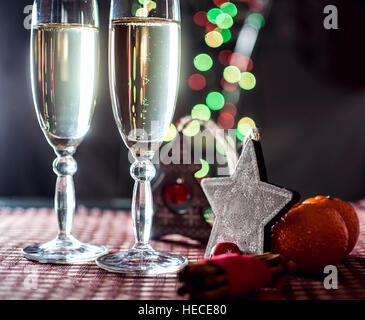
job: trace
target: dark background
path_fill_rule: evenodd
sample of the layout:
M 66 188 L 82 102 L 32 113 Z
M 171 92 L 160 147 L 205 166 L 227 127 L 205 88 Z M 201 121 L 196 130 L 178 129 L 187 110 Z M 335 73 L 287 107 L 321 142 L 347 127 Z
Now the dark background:
M 259 39 L 254 55 L 255 66 L 253 71 L 257 79 L 257 87 L 241 97 L 238 107 L 239 117 L 248 116 L 254 118 L 262 133 L 262 144 L 269 178 L 271 182 L 299 191 L 305 197 L 320 194 L 330 194 L 348 200 L 355 201 L 365 197 L 365 87 L 364 52 L 365 8 L 363 1 L 275 0 Z M 55 178 L 51 165 L 55 155 L 43 136 L 35 116 L 30 87 L 29 62 L 29 41 L 30 31 L 24 28 L 23 22 L 27 15 L 23 13 L 24 7 L 33 2 L 29 0 L 0 1 L 0 197 L 53 197 Z M 129 163 L 126 148 L 122 143 L 114 123 L 109 95 L 107 71 L 107 38 L 109 1 L 99 0 L 101 27 L 101 70 L 97 106 L 90 132 L 78 150 L 75 157 L 79 165 L 79 170 L 75 177 L 77 196 L 81 199 L 108 199 L 120 197 L 130 197 L 132 192 L 132 180 L 129 175 Z M 183 68 L 179 100 L 175 120 L 190 112 L 192 98 L 187 92 L 188 70 L 192 70 L 193 52 L 199 49 L 193 40 L 196 35 L 192 20 L 193 10 L 198 6 L 199 0 L 182 0 L 183 22 Z M 328 4 L 337 5 L 339 13 L 339 30 L 324 30 L 323 25 L 323 7 Z M 201 0 L 201 10 L 207 4 L 213 8 L 213 2 Z M 200 45 L 205 46 L 203 39 Z

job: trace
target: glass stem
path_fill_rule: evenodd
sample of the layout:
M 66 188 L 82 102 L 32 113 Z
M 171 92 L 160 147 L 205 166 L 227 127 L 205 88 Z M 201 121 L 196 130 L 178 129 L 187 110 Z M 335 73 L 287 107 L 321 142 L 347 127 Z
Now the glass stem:
M 131 166 L 130 172 L 135 182 L 132 203 L 132 213 L 136 243 L 135 244 L 135 248 L 145 249 L 149 248 L 149 243 L 152 225 L 153 213 L 153 199 L 151 187 L 151 180 L 155 177 L 156 171 L 154 166 L 151 161 L 147 160 L 137 161 Z
M 75 209 L 75 193 L 73 177 L 77 170 L 77 164 L 75 160 L 72 156 L 75 150 L 56 150 L 57 157 L 53 163 L 53 170 L 57 175 L 57 179 L 56 183 L 54 205 L 59 227 L 58 240 L 66 240 L 71 234 L 72 227 Z

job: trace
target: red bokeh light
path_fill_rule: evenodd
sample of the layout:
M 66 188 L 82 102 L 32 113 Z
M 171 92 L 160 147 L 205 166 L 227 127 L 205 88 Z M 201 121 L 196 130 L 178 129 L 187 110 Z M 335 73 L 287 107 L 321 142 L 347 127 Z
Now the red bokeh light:
M 213 31 L 217 28 L 217 25 L 209 22 L 210 21 L 208 21 L 205 26 L 206 31 L 207 33 Z
M 248 4 L 250 9 L 251 10 L 255 12 L 259 12 L 259 11 L 263 10 L 264 6 L 263 0 L 250 0 L 249 2 L 248 0 Z
M 197 73 L 190 76 L 188 82 L 189 85 L 192 90 L 199 91 L 205 88 L 206 84 L 206 78 L 202 75 Z
M 220 52 L 218 56 L 218 58 L 221 64 L 227 66 L 225 65 L 229 65 L 230 59 L 231 54 L 232 56 L 232 51 L 230 50 L 224 50 L 220 51 Z
M 230 2 L 229 0 L 213 0 L 214 4 L 218 7 L 220 7 L 223 3 Z
M 231 114 L 226 112 L 222 112 L 219 116 L 217 122 L 220 127 L 227 130 L 233 128 L 235 122 L 234 118 Z
M 208 22 L 207 17 L 207 13 L 203 11 L 200 11 L 194 14 L 193 20 L 195 24 L 201 27 L 205 27 Z
M 238 83 L 233 83 L 233 84 L 228 82 L 223 78 L 222 77 L 220 83 L 222 88 L 227 91 L 233 91 L 237 89 L 238 85 Z
M 225 66 L 232 65 L 238 67 L 242 72 L 246 71 L 250 72 L 253 68 L 254 65 L 252 59 L 239 53 L 234 53 L 233 54 L 231 50 L 223 50 L 219 53 L 218 58 L 221 64 Z
M 220 111 L 220 113 L 228 113 L 232 115 L 234 117 L 235 117 L 237 113 L 237 109 L 235 105 L 229 102 L 227 102 L 227 104 L 226 102 L 224 106 Z
M 252 59 L 239 53 L 234 53 L 230 56 L 229 60 L 229 64 L 237 67 L 242 71 L 251 71 L 253 68 L 253 63 Z

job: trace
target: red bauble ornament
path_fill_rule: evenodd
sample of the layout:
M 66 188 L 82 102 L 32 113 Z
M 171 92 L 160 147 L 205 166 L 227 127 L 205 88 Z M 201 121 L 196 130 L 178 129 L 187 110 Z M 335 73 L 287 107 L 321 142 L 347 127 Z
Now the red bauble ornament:
M 211 251 L 210 258 L 211 259 L 219 255 L 228 254 L 241 254 L 241 252 L 239 248 L 235 243 L 227 242 L 221 242 L 223 243 L 219 243 L 214 246 Z
M 174 205 L 183 205 L 187 203 L 191 198 L 191 191 L 188 185 L 181 183 L 180 184 L 176 183 L 175 184 L 171 184 L 166 187 L 164 192 L 164 196 L 165 200 L 166 201 Z

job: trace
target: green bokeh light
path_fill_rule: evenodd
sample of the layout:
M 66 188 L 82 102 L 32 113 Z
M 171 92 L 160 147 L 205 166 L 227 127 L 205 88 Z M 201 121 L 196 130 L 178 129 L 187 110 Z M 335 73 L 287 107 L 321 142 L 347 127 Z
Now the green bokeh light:
M 233 21 L 232 17 L 229 14 L 223 13 L 216 17 L 216 23 L 218 27 L 224 29 L 228 29 L 232 27 L 233 25 Z
M 208 21 L 214 24 L 216 24 L 216 20 L 219 15 L 223 13 L 224 12 L 220 9 L 218 8 L 214 8 L 210 10 L 207 13 L 207 17 Z
M 236 135 L 238 140 L 243 141 L 245 139 L 245 135 L 242 135 L 239 131 L 237 127 L 236 131 Z
M 143 7 L 138 9 L 137 8 L 135 15 L 137 17 L 148 17 L 149 13 L 147 7 Z
M 197 104 L 192 108 L 191 115 L 193 119 L 207 121 L 211 118 L 211 112 L 210 110 L 206 105 L 202 104 Z
M 238 10 L 235 4 L 230 2 L 226 2 L 221 5 L 220 8 L 224 13 L 229 14 L 232 18 L 236 16 L 238 12 Z
M 215 216 L 213 212 L 212 208 L 208 208 L 204 210 L 204 218 L 207 223 L 211 226 L 213 226 L 215 220 Z
M 198 120 L 193 120 L 184 128 L 182 132 L 184 136 L 192 137 L 196 135 L 200 132 L 200 125 Z
M 138 0 L 138 2 L 142 5 L 146 5 L 152 0 Z
M 246 19 L 246 23 L 250 24 L 250 25 L 259 30 L 260 29 L 265 25 L 265 19 L 262 14 L 258 13 L 254 12 L 256 13 L 251 13 Z
M 197 70 L 202 71 L 206 71 L 210 70 L 213 65 L 213 61 L 211 57 L 207 54 L 203 53 L 202 54 L 198 54 L 194 59 L 194 65 Z
M 194 174 L 195 178 L 199 179 L 203 178 L 209 174 L 210 167 L 207 161 L 203 159 L 200 159 L 202 165 L 201 169 Z
M 223 95 L 221 93 L 217 92 L 212 92 L 207 95 L 206 102 L 207 106 L 212 110 L 219 110 L 223 107 L 225 103 L 225 99 Z
M 231 31 L 229 29 L 225 29 L 217 28 L 214 30 L 218 32 L 222 35 L 223 39 L 223 43 L 226 43 L 230 41 L 232 37 Z
M 229 83 L 233 84 L 238 82 L 241 78 L 241 72 L 239 68 L 235 66 L 227 66 L 224 70 L 223 75 L 224 79 Z
M 256 85 L 256 79 L 254 75 L 252 73 L 248 72 L 243 72 L 241 75 L 241 79 L 239 80 L 239 84 L 241 88 L 245 90 L 249 90 L 253 89 Z

